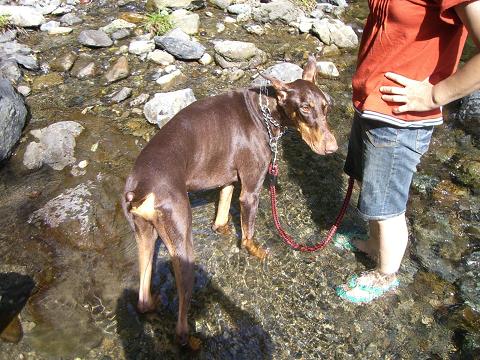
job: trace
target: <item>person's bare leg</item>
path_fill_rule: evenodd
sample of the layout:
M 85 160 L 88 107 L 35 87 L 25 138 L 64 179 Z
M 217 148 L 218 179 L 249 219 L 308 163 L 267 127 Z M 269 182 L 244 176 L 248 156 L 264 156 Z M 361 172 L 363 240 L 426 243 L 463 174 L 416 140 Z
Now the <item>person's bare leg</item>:
M 408 240 L 408 229 L 406 223 L 405 214 L 401 214 L 401 215 L 378 222 L 379 258 L 377 269 L 381 274 L 394 274 L 399 270 L 406 248 Z
M 379 246 L 379 233 L 380 229 L 379 222 L 380 221 L 372 220 L 369 223 L 369 236 L 368 240 L 360 239 L 356 238 L 352 239 L 352 245 L 356 248 L 361 252 L 367 255 L 368 257 L 376 262 L 378 261 Z

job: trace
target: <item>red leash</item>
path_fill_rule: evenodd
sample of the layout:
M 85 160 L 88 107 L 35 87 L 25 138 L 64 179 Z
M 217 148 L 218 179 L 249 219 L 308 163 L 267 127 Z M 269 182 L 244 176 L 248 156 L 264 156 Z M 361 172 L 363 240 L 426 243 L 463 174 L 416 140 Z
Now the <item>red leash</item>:
M 284 242 L 294 249 L 304 252 L 313 252 L 322 249 L 327 246 L 332 239 L 336 232 L 346 212 L 352 193 L 354 183 L 354 179 L 350 176 L 347 191 L 343 204 L 334 224 L 332 226 L 324 239 L 318 243 L 312 246 L 310 246 L 299 244 L 289 235 L 282 228 L 278 217 L 276 195 L 276 184 L 278 173 L 278 165 L 276 164 L 270 163 L 268 171 L 270 178 L 269 190 L 271 198 L 272 213 L 275 224 L 279 234 L 283 238 Z

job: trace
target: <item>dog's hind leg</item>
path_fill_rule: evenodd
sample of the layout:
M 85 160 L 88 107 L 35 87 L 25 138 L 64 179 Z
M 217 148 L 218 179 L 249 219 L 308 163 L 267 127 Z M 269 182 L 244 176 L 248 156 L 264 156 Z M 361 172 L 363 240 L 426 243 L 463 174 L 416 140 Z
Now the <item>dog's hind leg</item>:
M 152 267 L 154 248 L 155 242 L 158 236 L 154 227 L 150 221 L 144 219 L 143 217 L 134 215 L 133 218 L 135 229 L 135 236 L 137 244 L 140 276 L 139 297 L 137 307 L 138 311 L 142 313 L 155 310 L 155 305 L 151 293 L 151 285 Z
M 187 336 L 189 331 L 187 317 L 194 284 L 194 258 L 192 238 L 192 218 L 190 206 L 186 192 L 184 196 L 178 197 L 169 202 L 168 206 L 162 207 L 159 211 L 161 214 L 154 223 L 156 229 L 166 246 L 171 256 L 176 282 L 179 301 L 178 319 L 176 329 L 177 340 L 181 345 L 185 345 L 189 344 L 192 349 L 199 345 L 196 339 L 191 339 Z
M 213 230 L 221 234 L 229 234 L 229 212 L 234 186 L 232 185 L 227 185 L 221 189 L 217 212 L 215 221 L 212 227 Z

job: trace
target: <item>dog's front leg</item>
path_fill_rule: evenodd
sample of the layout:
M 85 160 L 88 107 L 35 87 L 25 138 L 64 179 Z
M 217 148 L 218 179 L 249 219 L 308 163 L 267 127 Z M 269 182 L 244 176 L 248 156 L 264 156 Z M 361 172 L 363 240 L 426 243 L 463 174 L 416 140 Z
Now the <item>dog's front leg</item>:
M 242 240 L 242 244 L 250 254 L 257 257 L 261 260 L 263 260 L 268 256 L 268 252 L 260 246 L 254 242 L 254 231 L 255 219 L 257 212 L 259 200 L 260 186 L 256 187 L 250 191 L 242 183 L 242 189 L 240 197 L 241 215 Z

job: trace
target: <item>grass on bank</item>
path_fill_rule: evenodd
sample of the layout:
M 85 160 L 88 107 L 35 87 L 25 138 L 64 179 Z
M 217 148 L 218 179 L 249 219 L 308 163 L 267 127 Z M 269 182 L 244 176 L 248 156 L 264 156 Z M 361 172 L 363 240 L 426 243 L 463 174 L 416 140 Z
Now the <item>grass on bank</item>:
M 147 14 L 146 19 L 143 25 L 145 30 L 156 35 L 162 35 L 174 28 L 173 22 L 169 13 L 166 9 L 162 9 L 152 13 Z
M 2 33 L 11 28 L 12 26 L 11 22 L 10 21 L 10 16 L 8 15 L 0 15 L 0 33 Z

